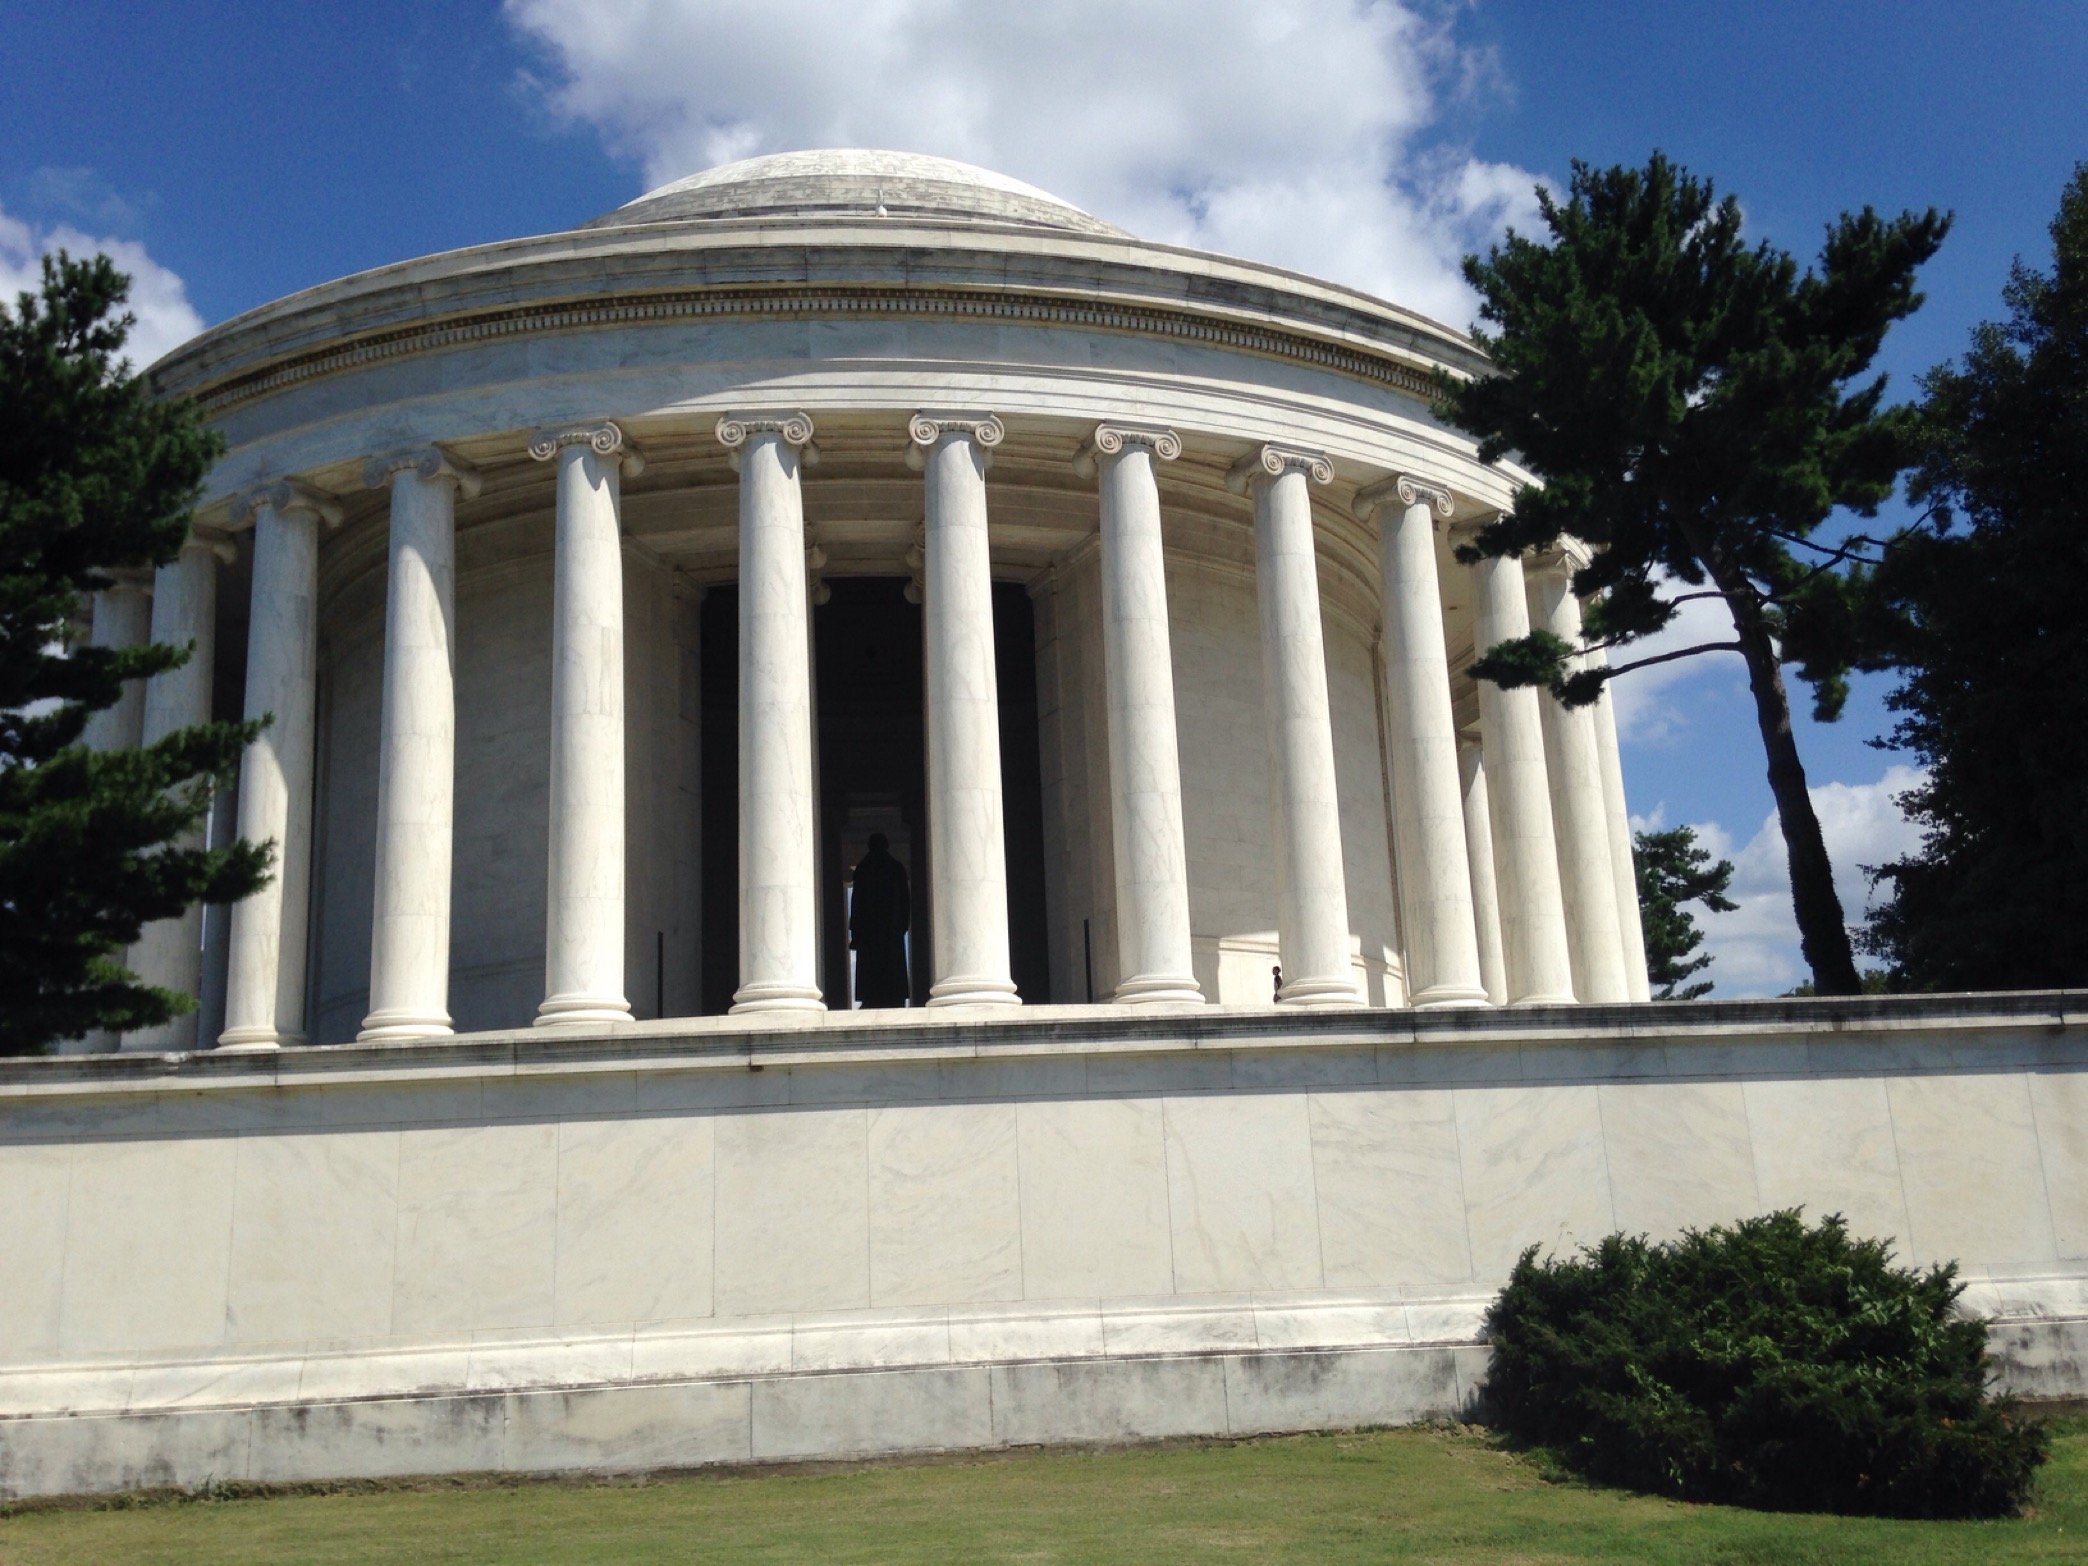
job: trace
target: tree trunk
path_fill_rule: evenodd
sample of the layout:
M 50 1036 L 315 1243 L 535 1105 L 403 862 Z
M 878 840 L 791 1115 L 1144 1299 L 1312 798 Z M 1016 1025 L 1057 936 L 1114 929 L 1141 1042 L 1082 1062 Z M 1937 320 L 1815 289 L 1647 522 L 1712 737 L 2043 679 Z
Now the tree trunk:
M 1822 995 L 1856 995 L 1861 987 L 1821 828 L 1810 799 L 1806 777 L 1793 734 L 1788 695 L 1777 654 L 1750 584 L 1741 573 L 1715 558 L 1706 561 L 1733 614 L 1742 653 L 1745 658 L 1767 760 L 1767 779 L 1776 803 L 1780 829 L 1787 849 L 1793 903 L 1803 954 L 1812 971 L 1816 992 Z

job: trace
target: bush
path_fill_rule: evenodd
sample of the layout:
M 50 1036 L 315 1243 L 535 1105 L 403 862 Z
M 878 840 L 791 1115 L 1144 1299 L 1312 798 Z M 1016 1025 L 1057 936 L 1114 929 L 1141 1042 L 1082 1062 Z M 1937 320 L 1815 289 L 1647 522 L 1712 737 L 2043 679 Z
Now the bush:
M 1894 1267 L 1887 1243 L 1851 1238 L 1839 1215 L 1809 1227 L 1796 1209 L 1655 1243 L 1615 1234 L 1573 1258 L 1539 1261 L 1536 1246 L 1525 1252 L 1485 1320 L 1492 1345 L 1488 1400 L 1496 1423 L 1512 1437 L 1553 1451 L 1565 1465 L 1593 1479 L 1678 1498 L 1782 1509 L 1926 1517 L 1995 1516 L 2019 1511 L 2048 1448 L 2047 1433 L 2006 1398 L 1989 1397 L 1985 1327 L 1958 1316 L 1955 1266 L 1920 1272 Z

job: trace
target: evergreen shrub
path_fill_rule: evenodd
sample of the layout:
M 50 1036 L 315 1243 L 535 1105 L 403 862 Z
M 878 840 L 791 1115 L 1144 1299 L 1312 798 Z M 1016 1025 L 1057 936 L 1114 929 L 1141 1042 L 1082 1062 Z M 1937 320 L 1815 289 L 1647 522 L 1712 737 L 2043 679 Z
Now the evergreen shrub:
M 1893 1266 L 1888 1243 L 1851 1237 L 1839 1215 L 1809 1226 L 1795 1208 L 1653 1244 L 1643 1236 L 1612 1235 L 1574 1257 L 1542 1260 L 1531 1246 L 1489 1311 L 1491 1418 L 1509 1437 L 1544 1448 L 1587 1478 L 1678 1498 L 1779 1509 L 1921 1517 L 1997 1516 L 2018 1512 L 2048 1451 L 2047 1433 L 2008 1398 L 1990 1395 L 1985 1326 L 1958 1313 L 1955 1266 L 1918 1271 Z

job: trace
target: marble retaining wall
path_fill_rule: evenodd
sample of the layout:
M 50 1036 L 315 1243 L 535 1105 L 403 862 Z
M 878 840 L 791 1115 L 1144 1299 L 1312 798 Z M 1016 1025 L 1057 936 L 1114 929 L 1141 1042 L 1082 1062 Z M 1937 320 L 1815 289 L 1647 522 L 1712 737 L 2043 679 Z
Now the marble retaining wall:
M 505 1467 L 658 1463 L 1199 1431 L 1216 1395 L 1230 1430 L 1374 1422 L 1453 1410 L 1472 1395 L 1479 1315 L 1523 1246 L 1572 1247 L 1618 1227 L 1661 1235 L 1796 1202 L 1893 1239 L 1908 1260 L 1958 1260 L 2019 1384 L 2039 1396 L 2088 1394 L 2088 1026 L 2075 995 L 1327 1016 L 1209 1007 L 1156 1017 L 1096 1008 L 1032 1008 L 1005 1022 L 916 1015 L 749 1029 L 730 1019 L 632 1026 L 608 1036 L 479 1035 L 436 1045 L 318 1049 L 255 1056 L 74 1057 L 0 1064 L 0 1487 L 14 1493 L 254 1477 Z M 1283 1421 L 1256 1424 L 1252 1387 L 1292 1386 Z M 674 1434 L 698 1406 L 732 1412 L 716 1438 Z M 1036 1422 L 989 1390 L 1016 1365 Z M 781 1400 L 815 1433 L 772 1441 Z

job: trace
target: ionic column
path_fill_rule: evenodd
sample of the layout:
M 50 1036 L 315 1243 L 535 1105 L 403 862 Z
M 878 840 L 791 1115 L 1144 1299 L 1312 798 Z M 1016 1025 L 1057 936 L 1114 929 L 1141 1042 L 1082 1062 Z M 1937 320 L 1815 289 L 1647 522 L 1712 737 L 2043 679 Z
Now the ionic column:
M 454 513 L 456 498 L 476 496 L 481 482 L 473 469 L 432 445 L 372 460 L 364 470 L 370 488 L 390 486 L 389 567 L 379 758 L 369 1012 L 357 1037 L 364 1041 L 450 1034 L 447 999 L 450 947 L 455 731 Z
M 1018 1003 L 1011 970 L 992 591 L 985 480 L 991 449 L 1004 438 L 1004 428 L 994 415 L 939 416 L 918 413 L 909 424 L 909 463 L 925 472 L 923 601 L 933 976 L 928 1005 Z
M 1350 958 L 1350 932 L 1309 483 L 1331 482 L 1332 464 L 1321 454 L 1266 444 L 1234 466 L 1228 485 L 1250 491 L 1254 502 L 1257 584 L 1271 778 L 1271 811 L 1278 875 L 1279 1005 L 1361 1006 Z
M 151 640 L 158 644 L 194 647 L 187 663 L 151 678 L 145 685 L 140 743 L 150 745 L 174 732 L 210 721 L 214 662 L 217 572 L 219 561 L 232 559 L 230 546 L 220 541 L 190 536 L 175 559 L 157 569 L 152 594 Z M 141 982 L 193 997 L 201 995 L 203 908 L 197 903 L 175 917 L 146 924 L 126 960 Z M 124 1037 L 124 1049 L 160 1051 L 193 1049 L 197 1043 L 198 1017 L 194 1011 Z M 201 826 L 175 843 L 180 849 L 202 848 L 208 830 Z
M 547 882 L 546 997 L 539 1008 L 536 1025 L 600 1025 L 629 1021 L 630 1007 L 625 995 L 625 783 L 624 654 L 620 479 L 642 470 L 642 460 L 616 424 L 607 421 L 543 431 L 529 443 L 533 459 L 556 461 L 549 852 Z
M 275 871 L 261 889 L 233 906 L 228 941 L 226 1025 L 218 1040 L 220 1048 L 266 1049 L 303 1042 L 316 713 L 318 527 L 338 524 L 341 510 L 332 500 L 295 481 L 284 481 L 248 499 L 255 529 L 244 710 L 247 720 L 273 719 L 243 753 L 238 792 L 238 834 L 243 840 L 275 844 Z
M 1120 977 L 1114 998 L 1119 1003 L 1200 1002 L 1203 998 L 1193 972 L 1184 829 L 1156 462 L 1179 456 L 1181 441 L 1172 430 L 1101 424 L 1078 460 L 1079 470 L 1099 474 L 1103 631 Z
M 150 636 L 153 585 L 142 575 L 123 575 L 93 595 L 90 645 L 117 651 L 143 645 Z M 145 680 L 125 680 L 118 701 L 89 715 L 81 740 L 90 749 L 98 752 L 138 747 L 141 741 Z
M 808 579 L 800 468 L 815 457 L 812 420 L 801 413 L 775 415 L 727 415 L 715 429 L 740 475 L 739 652 L 739 787 L 740 985 L 734 996 L 733 1012 L 823 1010 L 818 978 L 818 947 Z
M 1630 997 L 1617 911 L 1614 873 L 1594 713 L 1590 707 L 1568 708 L 1546 691 L 1539 702 L 1574 990 L 1583 1003 L 1621 1003 Z M 1540 562 L 1527 581 L 1531 626 L 1548 631 L 1577 649 L 1582 640 L 1582 613 L 1571 585 L 1571 569 L 1565 558 L 1551 557 Z
M 1492 842 L 1492 824 L 1482 746 L 1475 738 L 1459 742 L 1459 760 L 1463 791 L 1465 834 L 1471 877 L 1480 969 L 1488 1001 L 1495 1006 L 1506 1005 L 1507 987 L 1499 897 Z
M 1450 517 L 1454 505 L 1449 491 L 1403 474 L 1358 492 L 1354 510 L 1361 520 L 1380 519 L 1384 665 L 1391 732 L 1394 837 L 1412 1005 L 1418 1008 L 1473 1006 L 1487 1002 L 1476 927 L 1435 542 L 1436 521 Z
M 1593 708 L 1618 916 L 1630 1000 L 1649 1001 L 1651 997 L 1636 876 L 1634 838 L 1630 822 L 1622 768 L 1612 693 L 1607 683 Z M 1595 652 L 1590 661 L 1606 665 L 1606 653 Z
M 1484 679 L 1477 682 L 1490 805 L 1509 1005 L 1570 1004 L 1574 996 L 1537 689 L 1528 686 L 1506 689 Z M 1522 565 L 1514 557 L 1494 557 L 1473 565 L 1477 652 L 1482 656 L 1498 643 L 1524 638 L 1530 631 Z

